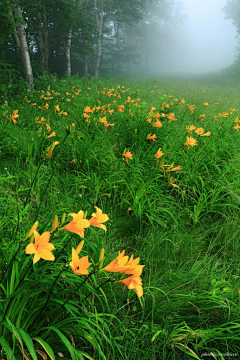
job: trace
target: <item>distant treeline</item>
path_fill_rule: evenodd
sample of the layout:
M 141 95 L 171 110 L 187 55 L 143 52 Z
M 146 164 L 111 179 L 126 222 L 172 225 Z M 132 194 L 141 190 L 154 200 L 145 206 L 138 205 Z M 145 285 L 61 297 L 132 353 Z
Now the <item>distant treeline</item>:
M 10 81 L 14 82 L 17 77 L 23 77 L 32 89 L 34 76 L 55 74 L 59 76 L 77 74 L 84 76 L 92 75 L 97 77 L 104 74 L 119 75 L 129 72 L 134 73 L 143 67 L 146 69 L 151 66 L 151 59 L 156 56 L 160 59 L 166 52 L 167 47 L 172 46 L 177 26 L 183 23 L 184 17 L 182 13 L 181 3 L 177 0 L 30 0 L 0 0 L 0 82 L 5 85 Z

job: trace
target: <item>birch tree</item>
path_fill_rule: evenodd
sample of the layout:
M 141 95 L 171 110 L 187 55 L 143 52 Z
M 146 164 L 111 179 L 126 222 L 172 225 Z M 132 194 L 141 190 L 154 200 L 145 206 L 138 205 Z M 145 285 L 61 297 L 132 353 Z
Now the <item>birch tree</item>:
M 20 49 L 22 61 L 24 77 L 26 82 L 29 84 L 29 87 L 32 91 L 33 87 L 33 76 L 31 62 L 28 47 L 25 30 L 23 23 L 24 24 L 22 13 L 22 11 L 19 5 L 15 4 L 14 12 L 16 17 L 18 18 L 16 31 L 14 34 L 15 39 L 18 47 L 18 49 L 20 44 Z

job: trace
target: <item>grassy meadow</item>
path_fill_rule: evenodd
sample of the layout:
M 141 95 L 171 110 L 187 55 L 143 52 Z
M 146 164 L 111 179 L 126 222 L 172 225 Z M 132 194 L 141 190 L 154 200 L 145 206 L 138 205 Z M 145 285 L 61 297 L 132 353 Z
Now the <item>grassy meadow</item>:
M 60 80 L 54 77 L 36 79 L 34 92 L 30 92 L 24 87 L 16 94 L 10 85 L 0 107 L 0 285 L 0 329 L 1 359 L 83 359 L 172 360 L 212 358 L 217 359 L 240 358 L 240 241 L 240 158 L 239 81 L 223 78 L 169 79 L 81 79 L 74 77 Z

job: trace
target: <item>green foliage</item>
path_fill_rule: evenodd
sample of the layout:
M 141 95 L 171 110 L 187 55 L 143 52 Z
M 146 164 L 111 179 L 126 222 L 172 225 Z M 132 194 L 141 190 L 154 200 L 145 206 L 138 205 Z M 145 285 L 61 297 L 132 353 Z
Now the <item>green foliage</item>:
M 151 79 L 140 81 L 89 78 L 84 80 L 77 77 L 59 79 L 55 76 L 43 76 L 36 80 L 34 92 L 28 92 L 20 83 L 18 94 L 9 99 L 8 93 L 0 109 L 0 201 L 0 252 L 1 298 L 5 300 L 0 303 L 0 338 L 2 359 L 26 357 L 34 359 L 47 356 L 51 359 L 65 358 L 116 359 L 201 359 L 204 353 L 212 352 L 215 358 L 227 358 L 226 353 L 239 353 L 239 214 L 239 133 L 237 128 L 239 82 L 222 78 L 181 81 Z M 39 220 L 39 234 L 51 229 L 53 217 L 85 210 L 89 219 L 94 210 L 94 206 L 101 208 L 109 217 L 106 234 L 102 229 L 90 228 L 86 230 L 82 255 L 87 256 L 96 270 L 101 247 L 105 249 L 104 266 L 110 263 L 117 252 L 125 250 L 128 255 L 140 256 L 140 263 L 145 265 L 143 272 L 143 297 L 138 299 L 135 293 L 120 283 L 112 283 L 105 272 L 95 273 L 88 277 L 75 275 L 68 266 L 71 256 L 72 247 L 76 249 L 80 240 L 78 235 L 70 236 L 66 231 L 57 231 L 51 235 L 56 262 L 41 260 L 32 266 L 32 255 L 28 256 L 24 252 L 30 240 L 25 238 L 35 221 Z M 204 133 L 211 131 L 210 136 L 200 136 L 193 130 L 187 132 L 186 127 L 191 125 L 204 129 Z M 184 145 L 190 134 L 198 143 L 194 147 Z M 53 149 L 51 157 L 45 158 L 55 140 L 60 142 Z M 150 134 L 156 134 L 156 142 L 146 138 Z M 123 156 L 128 150 L 133 154 L 128 160 Z M 160 147 L 163 154 L 159 159 L 155 157 Z M 154 127 L 157 117 L 163 127 Z M 57 136 L 48 138 L 53 130 Z M 195 105 L 193 113 L 189 110 L 191 105 Z

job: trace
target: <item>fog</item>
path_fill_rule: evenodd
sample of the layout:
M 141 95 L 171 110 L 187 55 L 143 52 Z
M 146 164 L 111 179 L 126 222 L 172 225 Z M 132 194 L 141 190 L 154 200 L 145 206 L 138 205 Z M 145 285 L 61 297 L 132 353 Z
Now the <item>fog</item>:
M 230 65 L 234 62 L 236 55 L 236 48 L 238 44 L 236 28 L 232 25 L 231 20 L 224 20 L 225 14 L 222 9 L 226 4 L 228 0 L 182 0 L 183 6 L 182 13 L 187 15 L 183 29 L 183 45 L 182 50 L 177 51 L 172 62 L 170 61 L 169 71 L 173 71 L 173 68 L 178 69 L 179 72 L 198 73 L 216 72 Z

